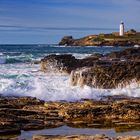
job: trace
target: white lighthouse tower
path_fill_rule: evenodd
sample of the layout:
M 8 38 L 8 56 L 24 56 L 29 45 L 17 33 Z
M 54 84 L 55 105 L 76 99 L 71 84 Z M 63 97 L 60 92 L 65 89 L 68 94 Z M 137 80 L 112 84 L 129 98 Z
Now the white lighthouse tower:
M 124 24 L 125 23 L 121 22 L 120 27 L 120 31 L 119 35 L 122 36 L 124 36 Z

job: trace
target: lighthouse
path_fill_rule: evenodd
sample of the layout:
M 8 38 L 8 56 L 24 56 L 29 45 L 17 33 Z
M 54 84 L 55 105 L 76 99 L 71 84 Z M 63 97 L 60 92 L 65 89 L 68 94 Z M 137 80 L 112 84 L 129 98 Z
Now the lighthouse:
M 124 23 L 122 21 L 120 24 L 120 31 L 119 35 L 122 36 L 124 36 Z

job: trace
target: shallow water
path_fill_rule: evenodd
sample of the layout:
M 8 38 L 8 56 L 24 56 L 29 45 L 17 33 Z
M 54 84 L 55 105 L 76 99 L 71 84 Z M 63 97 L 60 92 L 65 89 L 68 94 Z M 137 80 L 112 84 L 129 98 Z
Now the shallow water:
M 23 138 L 27 139 L 31 139 L 33 137 L 31 136 L 38 135 L 64 135 L 79 134 L 95 135 L 98 134 L 106 134 L 104 135 L 112 137 L 121 136 L 125 136 L 129 135 L 140 136 L 140 131 L 134 131 L 121 133 L 117 133 L 114 129 L 103 129 L 87 128 L 73 128 L 66 126 L 62 126 L 62 127 L 50 129 L 43 130 L 33 131 L 22 131 L 21 135 L 17 138 L 23 139 Z

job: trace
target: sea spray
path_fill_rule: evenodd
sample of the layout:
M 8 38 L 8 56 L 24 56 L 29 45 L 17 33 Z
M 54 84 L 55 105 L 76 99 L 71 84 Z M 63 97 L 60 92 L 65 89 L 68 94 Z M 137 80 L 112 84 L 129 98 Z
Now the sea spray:
M 132 83 L 133 86 L 128 87 L 124 88 L 120 88 L 109 90 L 111 89 L 105 89 L 91 88 L 87 86 L 80 87 L 78 86 L 71 86 L 70 84 L 70 80 L 68 75 L 57 74 L 51 73 L 49 74 L 38 71 L 39 67 L 39 65 L 21 64 L 12 65 L 10 64 L 5 65 L 7 66 L 2 65 L 0 71 L 1 75 L 3 74 L 7 75 L 7 77 L 0 77 L 0 94 L 6 95 L 23 96 L 29 96 L 36 97 L 43 100 L 49 101 L 49 100 L 53 101 L 60 100 L 74 101 L 79 100 L 83 98 L 90 99 L 99 99 L 103 96 L 114 95 L 124 94 L 129 96 L 140 97 L 140 90 L 139 86 L 134 83 Z M 8 76 L 11 76 L 10 79 Z M 8 68 L 11 67 L 11 69 Z
M 43 100 L 49 101 L 49 100 L 53 101 L 60 100 L 74 101 L 79 100 L 83 98 L 92 99 L 99 99 L 103 96 L 112 95 L 117 95 L 122 94 L 131 96 L 140 97 L 140 87 L 134 82 L 131 83 L 132 86 L 124 88 L 108 89 L 92 88 L 88 86 L 79 87 L 81 86 L 72 86 L 70 83 L 70 76 L 61 74 L 51 73 L 47 74 L 40 71 L 40 65 L 34 65 L 30 63 L 35 60 L 39 60 L 46 56 L 50 54 L 73 54 L 77 58 L 84 58 L 84 57 L 94 53 L 99 53 L 104 54 L 108 53 L 112 51 L 117 51 L 122 50 L 122 48 L 116 47 L 112 47 L 108 48 L 104 47 L 91 47 L 87 48 L 83 47 L 79 48 L 73 47 L 74 48 L 68 47 L 69 48 L 61 47 L 62 48 L 56 47 L 52 47 L 40 45 L 40 46 L 36 45 L 14 46 L 10 46 L 3 45 L 5 46 L 0 46 L 0 94 L 4 95 L 19 96 L 29 96 L 36 97 Z

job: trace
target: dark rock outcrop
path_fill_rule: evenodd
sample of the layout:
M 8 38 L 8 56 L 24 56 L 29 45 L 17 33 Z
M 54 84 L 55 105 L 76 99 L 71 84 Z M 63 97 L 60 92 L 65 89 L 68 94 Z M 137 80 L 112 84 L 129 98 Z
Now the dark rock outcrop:
M 67 36 L 63 37 L 63 38 L 59 44 L 60 45 L 64 45 L 73 44 L 74 40 L 72 36 Z
M 111 88 L 124 87 L 131 84 L 133 82 L 137 83 L 138 86 L 140 83 L 140 70 L 139 72 L 140 66 L 140 48 L 130 48 L 120 52 L 113 52 L 108 54 L 104 56 L 100 54 L 94 54 L 88 57 L 81 59 L 77 59 L 71 55 L 52 55 L 48 56 L 41 60 L 41 70 L 47 72 L 52 71 L 57 72 L 66 73 L 70 74 L 70 77 L 71 85 L 75 86 L 78 85 L 82 86 L 86 85 L 91 87 L 109 89 Z
M 41 60 L 41 70 L 47 72 L 52 72 L 50 71 L 57 72 L 62 72 L 69 73 L 77 67 L 77 62 L 78 62 L 77 58 L 76 60 L 74 56 L 70 55 L 50 55 Z
M 104 56 L 105 57 L 100 57 L 98 61 L 94 62 L 94 66 L 93 67 L 89 66 L 91 65 L 77 69 L 71 72 L 71 83 L 74 87 L 74 85 L 78 85 L 82 86 L 86 85 L 97 88 L 105 88 L 105 89 L 109 88 L 113 88 L 129 86 L 132 83 L 137 83 L 137 85 L 140 85 L 140 70 L 139 72 L 140 66 L 140 48 L 130 48 L 120 52 L 113 52 Z M 80 60 L 85 62 L 84 60 Z M 93 60 L 92 62 L 89 64 L 93 63 Z
M 82 86 L 86 85 L 91 87 L 98 88 L 108 89 L 120 87 L 124 87 L 131 84 L 133 82 L 137 82 L 135 83 L 140 84 L 140 71 L 139 73 L 140 67 L 140 62 L 120 62 L 122 63 L 114 64 L 113 64 L 109 66 L 100 66 L 96 65 L 95 67 L 78 69 L 74 71 L 72 71 L 71 76 L 71 83 L 73 86 L 78 85 Z
M 106 57 L 108 57 L 110 59 L 117 59 L 131 61 L 139 61 L 140 63 L 140 48 L 127 48 L 129 49 L 125 49 L 124 51 L 117 52 L 113 52 L 109 54 L 106 55 Z
M 107 62 L 102 62 L 98 60 L 102 57 L 104 56 L 101 54 L 94 54 L 88 57 L 81 59 L 77 59 L 73 56 L 69 54 L 63 54 L 61 55 L 51 55 L 47 56 L 41 60 L 40 67 L 41 65 L 41 70 L 44 72 L 55 72 L 64 73 L 68 73 L 70 74 L 72 70 L 74 70 L 78 68 L 94 66 L 96 62 L 101 63 L 105 63 Z

